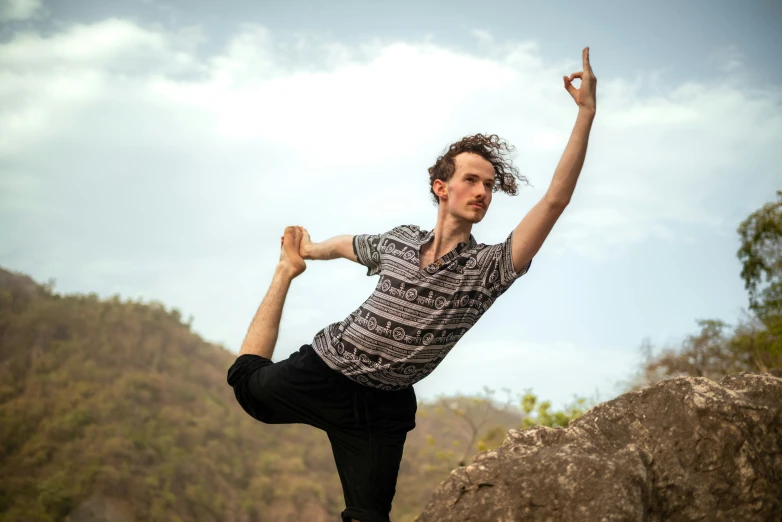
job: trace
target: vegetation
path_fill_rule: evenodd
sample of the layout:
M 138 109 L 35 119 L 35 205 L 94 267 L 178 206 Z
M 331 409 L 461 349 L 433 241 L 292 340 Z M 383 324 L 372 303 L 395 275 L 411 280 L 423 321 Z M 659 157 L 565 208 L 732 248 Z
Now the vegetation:
M 342 493 L 326 434 L 305 426 L 270 426 L 258 424 L 240 409 L 224 379 L 235 355 L 198 337 L 176 309 L 167 310 L 161 303 L 54 293 L 51 282 L 41 285 L 25 276 L 0 269 L 0 467 L 0 521 L 60 521 L 88 503 L 108 505 L 117 520 L 202 521 L 331 520 L 343 507 Z M 741 273 L 750 296 L 750 310 L 731 332 L 722 320 L 701 320 L 701 331 L 687 338 L 679 347 L 667 347 L 655 356 L 650 343 L 643 344 L 647 360 L 628 388 L 638 389 L 680 374 L 718 378 L 736 371 L 777 371 L 782 365 L 781 319 L 782 297 L 782 190 L 777 199 L 752 214 L 739 226 Z M 392 516 L 396 521 L 411 521 L 422 509 L 432 492 L 454 467 L 467 462 L 475 453 L 500 446 L 509 428 L 525 429 L 538 425 L 564 427 L 595 404 L 580 397 L 562 411 L 551 411 L 551 402 L 539 400 L 529 389 L 519 397 L 498 401 L 493 389 L 474 396 L 443 397 L 420 405 L 416 429 L 408 435 Z

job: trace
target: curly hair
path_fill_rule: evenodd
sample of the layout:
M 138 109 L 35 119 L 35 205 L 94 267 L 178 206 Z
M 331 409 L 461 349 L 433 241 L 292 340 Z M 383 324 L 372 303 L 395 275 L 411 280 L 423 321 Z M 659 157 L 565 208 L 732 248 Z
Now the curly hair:
M 455 171 L 454 158 L 459 154 L 467 152 L 477 154 L 491 163 L 494 167 L 495 177 L 492 193 L 500 190 L 509 195 L 516 196 L 518 192 L 515 178 L 529 185 L 527 178 L 520 175 L 517 168 L 511 164 L 510 158 L 505 158 L 516 149 L 494 134 L 486 136 L 480 133 L 473 136 L 467 136 L 449 146 L 442 156 L 438 157 L 436 163 L 428 169 L 430 189 L 435 205 L 439 205 L 439 198 L 433 189 L 433 184 L 436 178 L 448 183 Z

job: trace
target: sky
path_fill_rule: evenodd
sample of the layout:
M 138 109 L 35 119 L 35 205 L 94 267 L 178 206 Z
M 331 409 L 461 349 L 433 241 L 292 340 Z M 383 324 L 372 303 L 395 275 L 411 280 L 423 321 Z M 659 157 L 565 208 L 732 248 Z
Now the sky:
M 597 110 L 585 163 L 574 196 L 530 267 L 463 338 L 432 374 L 414 386 L 419 399 L 492 390 L 531 391 L 560 408 L 580 396 L 604 401 L 617 396 L 642 363 L 640 345 L 676 346 L 698 332 L 697 319 L 720 319 L 733 326 L 748 307 L 738 256 L 738 224 L 782 189 L 782 33 L 782 5 L 777 2 L 543 2 L 324 2 L 227 0 L 219 3 L 146 0 L 61 2 L 0 0 L 0 266 L 55 284 L 55 291 L 158 301 L 181 311 L 201 337 L 237 353 L 279 259 L 279 238 L 286 225 L 303 225 L 316 243 L 337 235 L 381 233 L 403 223 L 433 229 L 437 211 L 430 199 L 427 170 L 451 143 L 474 133 L 496 133 L 515 147 L 514 163 L 529 181 L 514 197 L 497 192 L 485 218 L 471 230 L 479 243 L 501 243 L 547 190 L 578 113 L 561 77 L 582 70 L 581 51 L 587 45 L 597 82 Z M 283 360 L 330 323 L 341 321 L 369 297 L 377 281 L 360 265 L 341 259 L 311 262 L 287 295 L 274 360 Z

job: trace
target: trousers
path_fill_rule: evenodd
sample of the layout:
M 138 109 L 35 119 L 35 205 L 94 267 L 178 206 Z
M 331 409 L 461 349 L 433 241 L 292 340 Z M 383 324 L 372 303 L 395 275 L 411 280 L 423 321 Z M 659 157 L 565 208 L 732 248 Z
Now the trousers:
M 354 519 L 364 522 L 388 522 L 407 433 L 414 429 L 417 400 L 412 385 L 402 390 L 385 391 L 361 385 L 327 366 L 310 345 L 306 343 L 286 359 L 275 363 L 266 357 L 250 354 L 239 355 L 228 371 L 227 380 L 243 410 L 255 419 L 266 424 L 306 424 L 325 431 L 328 435 L 343 491 L 346 507 L 340 516 L 344 522 Z

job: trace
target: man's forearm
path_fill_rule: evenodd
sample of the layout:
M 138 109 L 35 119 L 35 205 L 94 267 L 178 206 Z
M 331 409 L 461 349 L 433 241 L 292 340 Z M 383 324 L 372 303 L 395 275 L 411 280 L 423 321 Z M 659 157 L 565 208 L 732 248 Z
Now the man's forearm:
M 308 259 L 317 260 L 331 260 L 341 257 L 337 248 L 340 243 L 349 240 L 351 236 L 345 235 L 340 236 L 336 236 L 319 243 L 313 243 L 309 251 Z
M 567 205 L 570 201 L 585 159 L 590 131 L 595 115 L 595 110 L 579 109 L 578 115 L 568 143 L 555 171 L 550 187 L 546 195 L 547 199 L 555 203 Z

